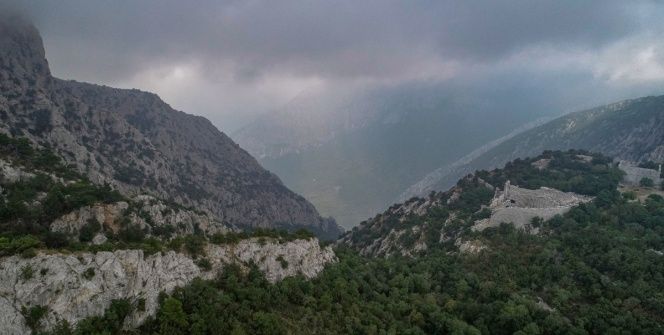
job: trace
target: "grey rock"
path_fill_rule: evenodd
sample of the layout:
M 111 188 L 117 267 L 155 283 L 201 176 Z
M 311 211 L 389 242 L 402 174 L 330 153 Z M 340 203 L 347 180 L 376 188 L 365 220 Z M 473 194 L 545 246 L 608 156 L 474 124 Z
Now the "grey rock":
M 185 285 L 195 278 L 212 279 L 228 264 L 238 264 L 245 267 L 252 262 L 256 264 L 270 282 L 275 282 L 287 277 L 301 274 L 307 278 L 314 278 L 328 263 L 336 261 L 336 257 L 330 247 L 321 250 L 317 239 L 299 240 L 283 243 L 273 240 L 247 239 L 233 245 L 218 246 L 210 245 L 205 249 L 212 266 L 210 271 L 201 270 L 189 256 L 171 251 L 147 256 L 140 250 L 121 250 L 113 252 L 66 254 L 41 253 L 34 258 L 26 259 L 16 256 L 0 258 L 0 334 L 10 335 L 30 333 L 21 314 L 22 307 L 46 306 L 49 312 L 42 322 L 43 329 L 51 329 L 60 319 L 75 324 L 86 317 L 103 314 L 113 299 L 128 299 L 132 304 L 143 298 L 145 302 L 145 311 L 133 311 L 125 322 L 125 328 L 137 327 L 148 317 L 154 315 L 158 307 L 158 296 L 160 292 L 171 292 L 174 288 Z M 27 268 L 32 269 L 34 273 L 31 278 L 25 278 L 21 273 Z M 289 263 L 284 268 L 277 259 L 281 257 Z
M 0 119 L 0 132 L 29 138 L 33 143 L 46 144 L 62 155 L 65 160 L 96 183 L 109 183 L 127 195 L 149 194 L 207 211 L 223 223 L 244 228 L 253 227 L 294 229 L 305 227 L 326 238 L 335 238 L 341 231 L 333 220 L 322 218 L 310 203 L 284 186 L 278 177 L 262 168 L 257 161 L 204 118 L 176 111 L 154 94 L 135 90 L 118 89 L 73 81 L 66 81 L 51 77 L 40 36 L 32 25 L 16 19 L 8 19 L 3 16 L 0 20 Z

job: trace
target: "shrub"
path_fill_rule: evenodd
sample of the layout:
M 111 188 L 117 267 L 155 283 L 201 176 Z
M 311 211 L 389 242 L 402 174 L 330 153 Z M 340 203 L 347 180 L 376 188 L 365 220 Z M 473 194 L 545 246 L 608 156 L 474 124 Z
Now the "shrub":
M 629 200 L 635 200 L 636 198 L 636 194 L 634 192 L 630 191 L 622 194 L 624 199 Z
M 0 238 L 0 254 L 9 255 L 18 254 L 30 249 L 34 249 L 40 247 L 41 243 L 38 239 L 31 235 L 25 235 L 10 240 L 9 238 Z
M 66 248 L 69 244 L 69 240 L 66 234 L 59 232 L 54 232 L 48 231 L 43 238 L 44 244 L 49 248 Z
M 135 225 L 131 225 L 122 229 L 118 234 L 119 239 L 123 241 L 133 243 L 137 243 L 143 241 L 145 237 L 145 233 L 139 226 Z
M 288 267 L 289 263 L 283 257 L 283 255 L 281 255 L 276 258 L 276 259 L 280 264 L 282 268 L 283 269 L 289 268 Z
M 186 333 L 189 325 L 186 314 L 183 309 L 182 304 L 177 298 L 169 297 L 164 300 L 158 314 L 158 318 L 160 334 L 179 334 Z
M 144 312 L 146 309 L 146 302 L 145 298 L 139 298 L 137 302 L 136 310 L 140 312 Z
M 212 269 L 212 265 L 208 258 L 202 258 L 198 260 L 197 260 L 196 264 L 203 270 L 205 271 L 209 271 Z
M 20 278 L 24 281 L 26 281 L 32 279 L 34 276 L 34 270 L 30 264 L 23 266 L 20 271 Z
M 36 256 L 37 254 L 37 253 L 36 249 L 32 248 L 28 248 L 30 249 L 26 249 L 21 252 L 21 257 L 26 258 L 32 258 Z
M 101 231 L 101 226 L 97 219 L 93 217 L 93 218 L 88 219 L 87 223 L 80 229 L 79 236 L 79 240 L 82 242 L 91 242 L 96 234 Z
M 640 186 L 645 187 L 652 187 L 654 186 L 654 182 L 652 179 L 645 177 L 639 181 Z
M 131 304 L 125 299 L 112 300 L 110 307 L 108 308 L 103 316 L 92 317 L 85 319 L 78 323 L 75 334 L 120 334 L 125 319 L 132 310 Z
M 91 268 L 88 268 L 84 271 L 83 276 L 85 279 L 90 280 L 95 276 L 95 273 L 94 268 L 90 267 Z
M 41 328 L 41 321 L 48 312 L 48 308 L 44 306 L 37 305 L 30 308 L 23 307 L 21 310 L 21 314 L 22 314 L 25 320 L 26 325 L 31 329 L 34 334 Z
M 184 246 L 186 251 L 194 258 L 198 257 L 200 255 L 204 254 L 205 250 L 206 243 L 206 239 L 202 236 L 194 235 L 189 235 L 184 237 Z

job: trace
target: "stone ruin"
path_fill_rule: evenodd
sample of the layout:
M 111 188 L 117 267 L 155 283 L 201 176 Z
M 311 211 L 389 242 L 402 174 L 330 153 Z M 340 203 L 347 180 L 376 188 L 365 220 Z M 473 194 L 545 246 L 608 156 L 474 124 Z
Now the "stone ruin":
M 652 179 L 655 185 L 660 185 L 662 181 L 661 174 L 661 163 L 659 166 L 659 171 L 657 170 L 638 167 L 634 163 L 622 160 L 618 164 L 619 169 L 625 172 L 625 176 L 623 178 L 622 183 L 627 186 L 639 186 L 640 182 L 643 178 L 647 178 Z
M 496 227 L 503 223 L 511 223 L 517 228 L 521 229 L 532 228 L 533 232 L 537 232 L 537 228 L 530 227 L 531 220 L 536 217 L 548 220 L 556 215 L 563 214 L 570 210 L 574 206 L 591 201 L 592 197 L 581 195 L 571 192 L 563 192 L 552 188 L 542 187 L 536 190 L 526 189 L 511 185 L 509 179 L 505 184 L 502 191 L 497 189 L 493 199 L 488 208 L 491 210 L 491 216 L 485 219 L 477 220 L 472 228 L 474 231 L 480 231 L 490 227 Z

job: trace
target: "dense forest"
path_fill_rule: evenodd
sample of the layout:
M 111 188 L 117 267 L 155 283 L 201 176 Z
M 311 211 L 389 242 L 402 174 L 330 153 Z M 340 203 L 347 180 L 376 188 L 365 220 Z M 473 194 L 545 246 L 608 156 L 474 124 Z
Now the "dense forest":
M 497 334 L 664 334 L 664 198 L 655 194 L 640 202 L 629 193 L 621 194 L 615 188 L 617 183 L 610 161 L 599 157 L 590 167 L 567 160 L 561 160 L 565 173 L 537 172 L 522 161 L 514 162 L 498 173 L 478 172 L 479 176 L 498 184 L 506 176 L 526 186 L 556 185 L 561 189 L 596 195 L 593 202 L 577 206 L 566 214 L 538 224 L 541 232 L 535 235 L 518 230 L 509 224 L 475 233 L 488 247 L 476 254 L 454 252 L 450 247 L 435 249 L 416 257 L 367 258 L 348 248 L 337 247 L 338 263 L 329 266 L 317 279 L 289 278 L 275 284 L 269 284 L 256 268 L 247 271 L 231 265 L 213 281 L 198 280 L 167 295 L 162 295 L 160 308 L 156 316 L 140 329 L 123 333 L 148 334 Z M 104 316 L 87 319 L 74 328 L 63 323 L 50 334 L 121 334 L 122 319 L 134 308 L 141 308 L 140 303 L 133 301 L 115 301 Z M 479 209 L 474 197 L 468 197 L 463 208 Z M 441 224 L 430 217 L 426 224 Z M 565 158 L 570 154 L 548 153 Z M 598 168 L 600 163 L 610 168 Z

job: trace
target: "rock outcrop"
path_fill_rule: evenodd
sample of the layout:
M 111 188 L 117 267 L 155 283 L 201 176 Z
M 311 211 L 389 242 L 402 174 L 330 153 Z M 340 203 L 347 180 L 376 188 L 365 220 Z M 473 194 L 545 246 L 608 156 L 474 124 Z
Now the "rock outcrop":
M 205 119 L 174 110 L 155 95 L 137 90 L 118 89 L 73 81 L 64 81 L 51 76 L 40 36 L 33 26 L 19 19 L 7 19 L 4 14 L 0 19 L 0 126 L 0 132 L 29 138 L 32 142 L 50 146 L 95 183 L 108 183 L 128 195 L 150 194 L 209 212 L 223 223 L 244 228 L 252 227 L 293 229 L 304 227 L 325 238 L 334 238 L 341 232 L 333 220 L 322 218 L 311 204 L 302 197 L 287 189 L 275 175 L 263 169 L 256 160 Z
M 74 324 L 86 317 L 103 314 L 113 299 L 127 299 L 133 304 L 143 306 L 132 313 L 124 323 L 129 328 L 138 326 L 148 317 L 155 314 L 158 304 L 159 292 L 170 292 L 176 287 L 185 285 L 195 278 L 212 279 L 229 263 L 247 267 L 251 263 L 256 264 L 270 282 L 275 282 L 289 276 L 302 275 L 307 278 L 313 278 L 330 262 L 337 260 L 330 247 L 321 249 L 316 239 L 298 240 L 280 243 L 275 240 L 251 238 L 231 245 L 207 245 L 205 252 L 211 265 L 209 270 L 201 269 L 190 256 L 172 251 L 148 255 L 140 250 L 122 250 L 111 252 L 64 254 L 41 253 L 30 259 L 13 256 L 0 259 L 0 333 L 6 335 L 16 335 L 29 333 L 21 311 L 40 306 L 48 308 L 47 315 L 40 321 L 43 329 L 51 329 L 60 319 Z
M 71 236 L 77 236 L 83 227 L 92 220 L 100 224 L 103 232 L 117 234 L 123 225 L 137 227 L 151 236 L 158 236 L 160 231 L 168 230 L 169 234 L 174 236 L 201 233 L 208 236 L 218 233 L 225 233 L 236 229 L 225 224 L 206 214 L 164 202 L 164 201 L 148 195 L 139 195 L 131 199 L 131 207 L 128 202 L 122 201 L 110 204 L 96 204 L 92 206 L 86 206 L 64 215 L 51 223 L 50 230 L 56 232 L 61 232 Z

